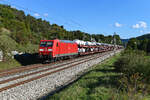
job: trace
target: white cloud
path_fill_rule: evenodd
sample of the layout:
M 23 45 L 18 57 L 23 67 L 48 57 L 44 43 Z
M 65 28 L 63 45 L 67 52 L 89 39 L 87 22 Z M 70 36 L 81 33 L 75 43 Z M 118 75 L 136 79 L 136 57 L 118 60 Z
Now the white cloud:
M 143 21 L 139 21 L 138 23 L 132 26 L 132 28 L 136 29 L 141 28 L 147 28 L 147 23 Z
M 122 24 L 121 24 L 117 22 L 115 23 L 115 27 L 122 27 Z
M 143 28 L 147 28 L 147 23 L 143 21 L 140 21 L 139 23 L 142 29 Z
M 34 16 L 39 17 L 40 15 L 41 14 L 35 13 Z
M 136 24 L 131 27 L 135 29 L 141 28 L 140 27 L 140 25 L 138 24 Z
M 48 13 L 44 13 L 44 16 L 47 17 L 48 15 Z

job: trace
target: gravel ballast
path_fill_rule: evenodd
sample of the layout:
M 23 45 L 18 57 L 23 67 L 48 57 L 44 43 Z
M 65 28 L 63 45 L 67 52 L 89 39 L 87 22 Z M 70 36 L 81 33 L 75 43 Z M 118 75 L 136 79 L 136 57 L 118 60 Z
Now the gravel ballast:
M 7 90 L 0 92 L 0 100 L 36 100 L 41 97 L 47 95 L 47 94 L 55 91 L 64 86 L 70 82 L 76 79 L 76 77 L 79 73 L 83 72 L 88 69 L 92 66 L 99 63 L 104 60 L 114 55 L 115 54 L 120 52 L 122 50 L 119 50 L 115 52 L 112 52 L 103 56 L 99 58 L 94 59 L 89 61 L 75 66 L 68 69 L 66 69 L 60 72 L 54 73 L 45 77 L 43 77 L 41 78 L 30 82 Z M 27 79 L 27 78 L 26 76 L 26 78 L 13 81 L 9 83 L 5 84 L 4 85 L 0 84 L 0 88 L 18 82 L 16 81 L 21 81 Z M 42 74 L 44 73 L 41 73 L 38 75 Z M 31 76 L 28 77 L 29 79 Z M 24 72 L 23 74 L 25 74 Z M 33 76 L 35 76 L 34 74 Z M 10 75 L 9 77 L 11 77 Z

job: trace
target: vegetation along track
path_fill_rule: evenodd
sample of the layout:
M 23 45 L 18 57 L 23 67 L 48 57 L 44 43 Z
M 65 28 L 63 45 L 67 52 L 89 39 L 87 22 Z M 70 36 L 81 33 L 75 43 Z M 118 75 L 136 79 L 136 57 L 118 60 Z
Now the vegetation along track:
M 18 86 L 21 86 L 25 84 L 26 83 L 30 83 L 36 80 L 37 80 L 41 79 L 40 80 L 45 77 L 49 77 L 49 75 L 54 75 L 56 73 L 62 72 L 61 73 L 66 70 L 70 70 L 71 71 L 73 67 L 75 70 L 76 66 L 80 66 L 79 69 L 81 68 L 82 70 L 83 63 L 89 62 L 93 60 L 94 61 L 96 59 L 103 58 L 103 56 L 105 56 L 110 54 L 113 52 L 106 52 L 108 53 L 104 53 L 92 55 L 78 58 L 67 61 L 65 61 L 61 63 L 54 65 L 56 64 L 52 64 L 44 65 L 47 67 L 38 67 L 41 69 L 37 70 L 34 68 L 33 68 L 34 70 L 28 72 L 30 73 L 26 73 L 26 74 L 21 71 L 22 72 L 16 73 L 20 75 L 14 76 L 16 75 L 11 74 L 11 76 L 1 76 L 0 81 L 0 98 L 2 94 L 3 95 L 7 94 L 5 93 L 7 90 L 7 93 L 15 88 L 15 87 L 18 88 Z M 21 99 L 20 98 L 18 99 L 23 100 L 25 99 Z M 23 73 L 23 74 L 19 74 L 21 73 Z M 64 78 L 65 76 L 65 75 L 63 76 Z M 53 79 L 54 78 L 50 79 L 53 80 Z M 47 66 L 50 65 L 52 66 Z M 101 59 L 103 60 L 105 59 Z M 61 76 L 63 75 L 59 75 Z M 57 75 L 56 77 L 58 77 Z M 36 84 L 38 84 L 37 82 Z M 52 84 L 51 82 L 50 84 Z

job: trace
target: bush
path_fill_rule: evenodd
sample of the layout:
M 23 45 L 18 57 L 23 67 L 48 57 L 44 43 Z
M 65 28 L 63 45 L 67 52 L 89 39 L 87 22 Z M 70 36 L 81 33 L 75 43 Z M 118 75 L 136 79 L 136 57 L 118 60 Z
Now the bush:
M 145 78 L 149 76 L 150 74 L 150 60 L 146 58 L 145 57 L 145 53 L 142 51 L 125 51 L 122 55 L 118 60 L 118 61 L 115 62 L 115 69 L 120 72 L 124 73 L 125 75 L 130 76 L 136 73 L 138 73 L 144 77 L 142 78 Z

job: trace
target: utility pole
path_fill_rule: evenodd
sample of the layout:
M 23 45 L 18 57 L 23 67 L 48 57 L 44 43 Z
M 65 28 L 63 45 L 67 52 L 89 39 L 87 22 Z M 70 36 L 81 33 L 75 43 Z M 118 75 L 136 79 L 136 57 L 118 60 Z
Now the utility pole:
M 84 33 L 83 35 L 83 39 L 85 42 L 86 37 Z
M 114 48 L 114 52 L 116 48 L 116 40 L 115 35 L 116 37 L 116 32 L 114 32 L 113 38 Z
M 98 39 L 99 44 L 101 41 L 101 39 Z
M 90 40 L 91 40 L 92 43 L 92 35 Z

